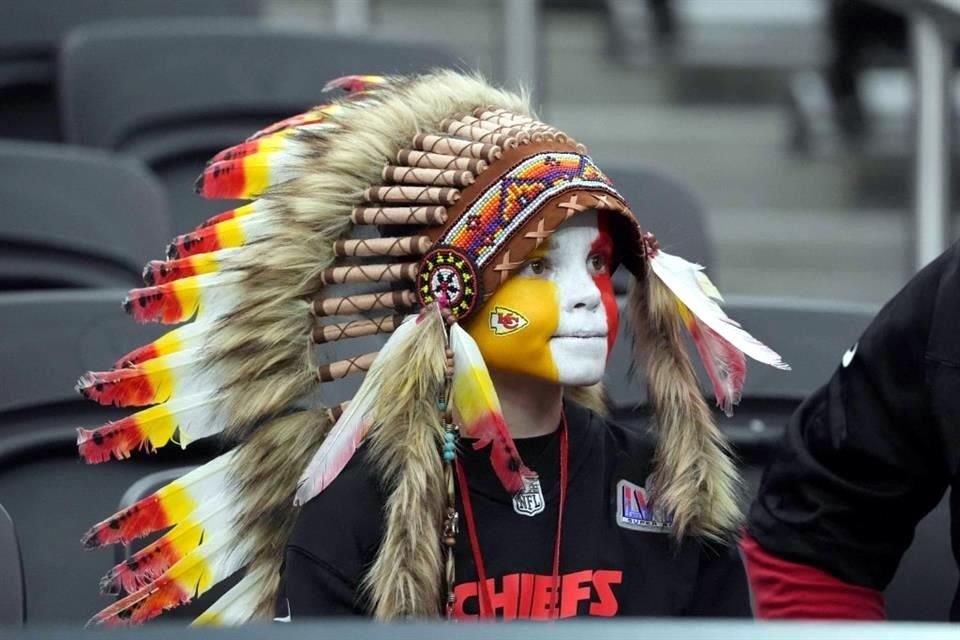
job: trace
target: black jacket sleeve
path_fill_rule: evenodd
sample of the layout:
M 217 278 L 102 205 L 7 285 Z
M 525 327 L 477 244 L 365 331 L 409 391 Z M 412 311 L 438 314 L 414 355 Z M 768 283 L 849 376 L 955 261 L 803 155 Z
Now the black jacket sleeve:
M 362 450 L 330 486 L 303 506 L 285 550 L 279 594 L 276 607 L 276 619 L 294 621 L 312 617 L 369 615 L 369 607 L 362 593 L 361 580 L 376 553 L 382 534 L 382 499 L 379 487 L 363 460 Z
M 750 594 L 744 567 L 736 546 L 705 545 L 701 549 L 696 585 L 685 615 L 693 617 L 724 618 L 751 618 Z
M 789 423 L 780 452 L 766 471 L 750 514 L 749 533 L 765 550 L 785 559 L 816 567 L 846 582 L 879 590 L 885 588 L 912 539 L 915 524 L 937 504 L 957 467 L 960 426 L 960 279 L 958 272 L 960 249 L 956 245 L 921 272 L 884 307 L 859 340 L 846 354 L 831 380 L 802 404 Z

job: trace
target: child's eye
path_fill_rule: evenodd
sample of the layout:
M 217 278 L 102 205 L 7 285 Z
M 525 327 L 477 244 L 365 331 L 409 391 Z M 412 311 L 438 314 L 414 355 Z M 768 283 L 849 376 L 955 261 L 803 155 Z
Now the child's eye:
M 607 271 L 607 259 L 601 254 L 592 254 L 588 260 L 591 270 L 596 273 L 602 273 Z
M 535 275 L 541 275 L 545 272 L 546 268 L 546 264 L 544 259 L 534 259 L 527 262 L 526 268 L 529 272 Z

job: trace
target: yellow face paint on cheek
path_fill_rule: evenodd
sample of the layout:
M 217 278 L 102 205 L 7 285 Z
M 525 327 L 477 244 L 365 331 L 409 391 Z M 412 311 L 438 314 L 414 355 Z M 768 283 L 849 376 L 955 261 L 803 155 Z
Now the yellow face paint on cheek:
M 558 297 L 556 285 L 548 280 L 515 276 L 502 285 L 477 314 L 464 327 L 477 343 L 488 367 L 554 381 L 558 380 L 558 372 L 551 353 L 549 342 L 557 330 L 559 319 Z

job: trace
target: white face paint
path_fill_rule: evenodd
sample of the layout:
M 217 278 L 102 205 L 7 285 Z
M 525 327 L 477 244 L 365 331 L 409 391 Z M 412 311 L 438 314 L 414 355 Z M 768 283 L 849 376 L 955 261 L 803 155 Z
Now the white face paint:
M 597 246 L 600 235 L 597 212 L 591 211 L 577 216 L 563 225 L 552 235 L 548 249 L 543 257 L 531 259 L 517 276 L 549 280 L 555 285 L 557 309 L 557 326 L 548 343 L 558 382 L 563 385 L 580 386 L 595 384 L 602 379 L 608 354 L 609 320 L 601 289 L 604 284 L 609 284 L 609 255 L 597 260 Z
M 599 233 L 597 212 L 587 212 L 576 217 L 561 227 L 552 237 L 547 257 L 550 263 L 551 276 L 557 287 L 559 314 L 558 326 L 549 344 L 557 369 L 559 382 L 564 385 L 581 386 L 594 384 L 602 380 L 607 360 L 609 331 L 607 314 L 596 279 L 609 265 L 600 267 L 591 260 Z

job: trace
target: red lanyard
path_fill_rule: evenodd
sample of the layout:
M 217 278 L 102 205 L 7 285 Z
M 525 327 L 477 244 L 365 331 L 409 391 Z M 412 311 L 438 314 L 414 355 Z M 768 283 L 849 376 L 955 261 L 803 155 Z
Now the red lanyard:
M 478 594 L 481 618 L 493 618 L 494 614 L 488 587 L 486 571 L 479 543 L 469 490 L 465 474 L 458 460 L 456 466 L 459 487 L 462 499 L 469 539 L 478 576 Z M 558 596 L 560 555 L 563 519 L 566 497 L 568 477 L 568 439 L 566 419 L 562 414 L 560 428 L 560 491 L 552 573 L 551 609 L 555 617 L 559 617 Z

